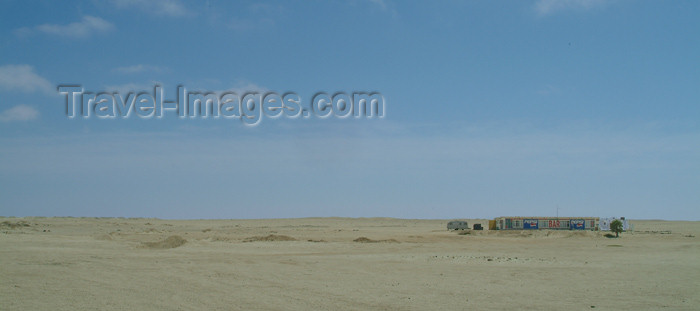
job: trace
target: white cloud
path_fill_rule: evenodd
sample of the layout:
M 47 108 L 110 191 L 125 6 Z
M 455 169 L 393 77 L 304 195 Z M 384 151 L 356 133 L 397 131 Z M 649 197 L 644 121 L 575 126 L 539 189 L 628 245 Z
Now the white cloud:
M 369 1 L 376 5 L 383 10 L 385 10 L 387 9 L 387 5 L 385 1 L 383 0 L 371 0 Z
M 254 3 L 238 10 L 227 10 L 229 9 L 211 7 L 207 9 L 207 20 L 215 25 L 222 25 L 230 29 L 240 33 L 255 31 L 263 31 L 273 29 L 277 25 L 276 20 L 284 15 L 287 10 L 281 5 L 274 5 L 259 3 Z
M 38 111 L 32 107 L 27 105 L 18 105 L 0 113 L 0 122 L 21 121 L 27 121 L 37 119 L 39 115 Z
M 163 70 L 163 68 L 156 66 L 140 64 L 129 66 L 115 68 L 113 71 L 118 73 L 127 74 L 131 74 L 149 71 L 152 72 L 158 72 Z
M 222 91 L 219 91 L 219 93 L 228 92 L 234 92 L 238 94 L 255 93 L 259 93 L 264 94 L 270 90 L 266 88 L 253 83 L 242 81 L 238 81 L 234 86 Z
M 398 17 L 398 13 L 394 7 L 393 3 L 392 3 L 388 0 L 369 0 L 369 1 L 375 9 L 380 9 L 378 10 L 386 13 L 390 13 L 393 18 L 397 18 Z
M 248 93 L 259 93 L 264 94 L 270 90 L 266 88 L 246 81 L 238 81 L 230 87 L 223 89 L 219 89 L 213 88 L 205 83 L 197 83 L 183 84 L 189 92 L 195 92 L 199 91 L 204 92 L 212 92 L 219 94 L 226 92 L 234 92 L 240 95 Z M 108 85 L 104 86 L 104 91 L 111 92 L 117 92 L 121 94 L 127 94 L 133 92 L 153 92 L 155 86 L 158 85 L 162 87 L 168 96 L 175 94 L 177 87 L 165 85 L 164 83 L 157 81 L 152 81 L 149 83 L 128 83 L 117 85 Z
M 176 0 L 112 0 L 111 2 L 118 8 L 122 9 L 133 8 L 156 15 L 175 17 L 179 17 L 188 15 L 188 11 L 180 1 Z
M 594 8 L 603 6 L 607 4 L 610 0 L 538 0 L 535 4 L 535 10 L 539 16 L 545 16 L 553 14 L 561 11 L 576 10 L 588 10 Z
M 247 7 L 248 11 L 254 14 L 273 15 L 280 15 L 284 13 L 285 11 L 284 7 L 280 5 L 273 5 L 261 3 L 254 3 L 250 5 Z
M 46 79 L 34 73 L 33 67 L 28 65 L 6 65 L 4 66 L 0 66 L 0 89 L 13 91 L 16 90 L 26 92 L 34 92 L 39 91 L 52 94 L 56 93 L 54 86 Z
M 103 33 L 113 30 L 115 25 L 101 18 L 85 15 L 81 21 L 72 23 L 66 25 L 48 24 L 39 25 L 31 28 L 26 27 L 14 30 L 16 35 L 23 36 L 30 35 L 36 33 L 40 33 L 59 36 L 75 38 L 81 38 L 88 37 L 94 34 Z
M 129 83 L 118 85 L 111 85 L 105 86 L 105 91 L 112 92 L 117 92 L 121 94 L 127 94 L 133 92 L 153 92 L 155 85 L 159 85 L 164 87 L 163 83 L 155 81 L 150 82 L 152 83 Z

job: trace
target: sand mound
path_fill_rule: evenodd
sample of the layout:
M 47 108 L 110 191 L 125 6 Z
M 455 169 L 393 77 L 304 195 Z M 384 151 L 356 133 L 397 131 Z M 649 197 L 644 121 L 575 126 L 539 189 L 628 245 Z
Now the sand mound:
M 256 236 L 247 238 L 242 241 L 244 242 L 248 242 L 267 241 L 265 242 L 274 241 L 296 241 L 296 239 L 292 237 L 284 235 L 279 235 L 271 234 L 267 236 Z
M 571 231 L 567 237 L 596 237 L 597 235 L 595 232 L 586 230 L 587 231 Z
M 7 221 L 2 221 L 4 222 L 0 223 L 0 227 L 7 227 L 11 229 L 14 229 L 24 227 L 29 227 L 30 225 L 28 222 L 24 221 L 13 222 Z
M 399 243 L 398 241 L 394 239 L 376 240 L 370 239 L 366 237 L 359 237 L 353 240 L 354 242 L 363 243 Z
M 210 236 L 210 241 L 215 242 L 229 242 L 237 240 L 235 238 L 227 236 L 212 236 L 211 238 Z
M 112 236 L 109 234 L 103 234 L 93 237 L 97 240 L 108 241 L 113 240 Z
M 183 245 L 188 241 L 183 238 L 177 235 L 169 236 L 169 237 L 162 241 L 156 242 L 143 242 L 143 245 L 148 248 L 155 249 L 166 249 L 175 248 Z

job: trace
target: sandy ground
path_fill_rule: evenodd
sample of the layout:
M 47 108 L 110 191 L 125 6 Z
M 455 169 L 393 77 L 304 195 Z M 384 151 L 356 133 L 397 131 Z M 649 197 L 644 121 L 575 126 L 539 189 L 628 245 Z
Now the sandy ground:
M 474 231 L 464 235 L 446 230 L 446 220 L 432 220 L 317 218 L 261 220 L 177 220 L 102 218 L 0 218 L 0 309 L 5 310 L 350 310 L 507 310 L 601 310 L 700 310 L 700 222 L 633 221 L 635 231 L 624 233 L 620 239 L 605 238 L 600 232 L 542 231 Z M 476 222 L 487 224 L 486 220 L 469 220 L 470 225 Z

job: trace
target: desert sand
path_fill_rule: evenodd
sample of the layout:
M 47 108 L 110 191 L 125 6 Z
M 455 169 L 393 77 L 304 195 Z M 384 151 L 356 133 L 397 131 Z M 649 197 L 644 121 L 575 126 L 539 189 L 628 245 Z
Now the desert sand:
M 5 310 L 426 310 L 591 310 L 700 310 L 700 222 L 633 220 L 634 232 L 624 232 L 618 239 L 604 237 L 602 232 L 544 231 L 469 231 L 460 233 L 446 230 L 447 220 L 417 220 L 378 218 L 316 218 L 248 220 L 181 220 L 102 218 L 0 218 L 0 309 Z M 489 222 L 471 219 L 469 225 Z

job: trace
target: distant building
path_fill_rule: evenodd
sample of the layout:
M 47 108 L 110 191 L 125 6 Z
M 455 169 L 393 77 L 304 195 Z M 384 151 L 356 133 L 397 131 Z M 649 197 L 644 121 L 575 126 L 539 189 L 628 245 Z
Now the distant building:
M 450 221 L 449 223 L 448 221 L 447 228 L 449 230 L 467 230 L 469 229 L 468 224 L 466 221 Z
M 599 229 L 602 231 L 610 231 L 610 226 L 611 222 L 615 220 L 619 220 L 622 221 L 623 225 L 623 231 L 627 231 L 631 230 L 631 227 L 629 221 L 624 217 L 618 218 L 612 217 L 610 218 L 601 218 L 600 220 Z
M 530 230 L 545 229 L 568 230 L 598 230 L 599 218 L 595 217 L 499 217 L 494 219 L 495 230 Z

